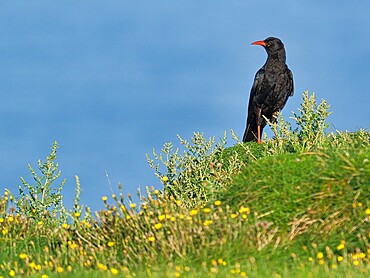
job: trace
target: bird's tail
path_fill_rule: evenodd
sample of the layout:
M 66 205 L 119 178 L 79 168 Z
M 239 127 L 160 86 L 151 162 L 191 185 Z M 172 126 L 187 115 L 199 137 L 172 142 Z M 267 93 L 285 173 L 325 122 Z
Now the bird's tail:
M 247 122 L 247 126 L 243 137 L 243 142 L 257 141 L 258 136 L 257 125 L 258 124 L 254 123 Z

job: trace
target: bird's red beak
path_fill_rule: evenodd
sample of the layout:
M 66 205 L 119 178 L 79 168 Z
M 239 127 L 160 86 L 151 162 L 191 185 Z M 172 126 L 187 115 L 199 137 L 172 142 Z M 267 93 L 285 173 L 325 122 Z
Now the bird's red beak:
M 256 41 L 251 44 L 253 45 L 257 45 L 266 46 L 266 43 L 262 40 L 260 41 Z

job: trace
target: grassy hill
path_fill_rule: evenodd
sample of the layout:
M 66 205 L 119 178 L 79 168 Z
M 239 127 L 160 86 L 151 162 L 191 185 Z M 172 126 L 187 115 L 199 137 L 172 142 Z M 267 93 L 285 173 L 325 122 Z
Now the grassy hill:
M 352 133 L 324 134 L 328 107 L 324 101 L 319 104 L 307 92 L 304 96 L 300 113 L 294 114 L 297 126 L 294 130 L 281 118 L 272 126 L 277 136 L 263 144 L 251 143 L 243 144 L 232 134 L 236 142 L 233 147 L 226 147 L 226 135 L 217 142 L 214 138 L 205 139 L 199 132 L 189 141 L 179 137 L 185 151 L 181 152 L 168 142 L 159 153 L 155 152 L 147 160 L 162 184 L 163 188 L 148 188 L 138 205 L 121 194 L 101 197 L 106 209 L 94 213 L 79 202 L 80 184 L 77 176 L 75 206 L 71 209 L 64 208 L 62 190 L 65 181 L 59 181 L 60 172 L 55 162 L 58 145 L 54 144 L 44 163 L 39 161 L 37 170 L 29 167 L 35 179 L 31 184 L 24 180 L 20 194 L 14 195 L 6 190 L 0 200 L 0 277 L 148 277 L 370 277 L 370 133 L 362 130 Z

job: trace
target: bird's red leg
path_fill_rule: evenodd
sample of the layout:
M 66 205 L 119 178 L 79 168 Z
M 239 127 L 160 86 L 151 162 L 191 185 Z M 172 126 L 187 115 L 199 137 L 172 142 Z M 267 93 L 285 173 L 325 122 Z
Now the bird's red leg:
M 258 143 L 261 144 L 262 143 L 261 138 L 261 134 L 260 127 L 258 124 L 257 129 L 257 131 L 258 135 L 257 133 L 258 139 Z

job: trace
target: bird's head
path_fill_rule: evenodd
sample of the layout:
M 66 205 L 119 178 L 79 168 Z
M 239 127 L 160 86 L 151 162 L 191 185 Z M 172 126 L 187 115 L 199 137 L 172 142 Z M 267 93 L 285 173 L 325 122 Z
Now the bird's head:
M 284 45 L 280 39 L 273 37 L 269 37 L 264 40 L 258 41 L 253 42 L 252 45 L 260 45 L 264 47 L 266 51 L 269 56 L 275 54 L 279 56 L 285 56 L 285 52 Z M 280 55 L 283 53 L 284 53 L 284 55 Z

